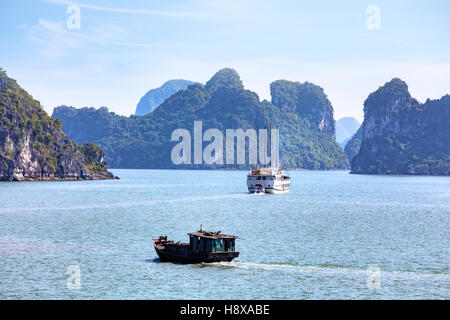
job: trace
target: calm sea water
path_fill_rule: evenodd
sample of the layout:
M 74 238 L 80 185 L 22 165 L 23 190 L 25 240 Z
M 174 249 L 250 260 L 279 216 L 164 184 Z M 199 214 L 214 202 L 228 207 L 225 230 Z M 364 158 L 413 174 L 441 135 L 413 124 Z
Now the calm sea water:
M 302 171 L 292 172 L 291 193 L 283 195 L 250 195 L 246 193 L 246 171 L 237 171 L 112 170 L 122 179 L 114 181 L 0 183 L 0 299 L 111 299 L 351 299 L 450 299 L 449 247 L 450 243 L 450 179 L 446 177 L 405 177 L 350 175 L 346 172 L 322 172 Z M 158 262 L 151 239 L 165 233 L 173 240 L 187 241 L 187 232 L 197 230 L 201 223 L 207 230 L 219 230 L 241 236 L 236 245 L 241 255 L 231 263 L 184 265 Z M 67 288 L 68 267 L 79 266 L 81 276 L 79 289 Z

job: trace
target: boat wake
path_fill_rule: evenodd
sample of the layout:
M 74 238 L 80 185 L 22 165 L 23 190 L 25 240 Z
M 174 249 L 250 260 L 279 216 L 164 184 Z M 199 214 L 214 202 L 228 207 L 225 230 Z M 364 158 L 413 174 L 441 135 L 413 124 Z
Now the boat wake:
M 260 269 L 268 271 L 287 272 L 310 273 L 327 274 L 331 275 L 335 274 L 346 275 L 358 275 L 358 274 L 366 276 L 374 272 L 369 269 L 352 268 L 348 267 L 332 266 L 317 266 L 303 265 L 281 264 L 259 263 L 236 261 L 230 262 L 220 262 L 205 264 L 213 267 L 251 269 Z M 426 273 L 410 271 L 398 271 L 384 270 L 380 270 L 382 276 L 389 276 L 397 278 L 402 278 L 406 279 L 415 278 L 450 280 L 450 274 L 444 273 Z

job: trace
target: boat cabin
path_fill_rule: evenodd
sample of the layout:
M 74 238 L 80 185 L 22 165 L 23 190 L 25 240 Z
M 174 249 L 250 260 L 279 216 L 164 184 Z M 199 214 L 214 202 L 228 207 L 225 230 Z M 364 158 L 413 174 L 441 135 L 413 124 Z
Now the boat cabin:
M 235 242 L 236 236 L 221 234 L 220 231 L 216 232 L 211 232 L 205 231 L 201 229 L 197 232 L 188 233 L 189 237 L 189 251 L 194 252 L 210 253 L 211 252 L 235 252 Z

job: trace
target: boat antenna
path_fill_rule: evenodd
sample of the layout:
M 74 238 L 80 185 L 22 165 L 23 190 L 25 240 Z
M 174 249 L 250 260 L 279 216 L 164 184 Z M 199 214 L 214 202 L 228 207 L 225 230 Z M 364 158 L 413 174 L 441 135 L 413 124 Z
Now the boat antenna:
M 200 224 L 200 232 L 202 232 L 203 231 L 202 226 L 202 224 Z

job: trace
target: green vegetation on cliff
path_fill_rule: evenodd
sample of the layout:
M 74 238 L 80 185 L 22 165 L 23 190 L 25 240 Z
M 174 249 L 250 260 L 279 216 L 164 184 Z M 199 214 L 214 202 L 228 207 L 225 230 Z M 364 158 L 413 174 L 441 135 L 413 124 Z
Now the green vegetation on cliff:
M 87 157 L 84 152 L 94 147 L 90 145 L 80 148 L 62 132 L 60 120 L 51 118 L 42 108 L 39 102 L 35 100 L 0 68 L 0 180 L 24 180 L 45 179 L 75 177 L 87 178 L 98 173 L 107 174 L 105 164 L 100 160 L 103 156 L 101 149 L 96 149 L 98 158 L 89 158 L 89 167 L 85 166 Z
M 97 110 L 93 108 L 76 109 L 72 107 L 62 106 L 55 109 L 52 116 L 62 121 L 63 129 L 70 137 L 79 143 L 91 141 L 102 147 L 105 151 L 108 163 L 117 168 L 179 168 L 183 167 L 172 164 L 170 154 L 175 142 L 170 141 L 171 134 L 175 129 L 182 128 L 193 132 L 193 124 L 195 120 L 203 121 L 203 131 L 209 128 L 217 128 L 225 134 L 225 129 L 263 129 L 271 124 L 280 130 L 280 156 L 283 166 L 287 168 L 328 169 L 348 169 L 348 160 L 334 138 L 333 109 L 322 88 L 310 83 L 301 83 L 286 81 L 277 81 L 271 84 L 272 102 L 260 101 L 257 94 L 244 88 L 238 74 L 233 69 L 221 69 L 205 85 L 195 84 L 174 94 L 152 112 L 144 116 L 123 117 L 110 112 L 104 107 Z M 196 165 L 203 168 L 215 168 L 219 165 Z
M 344 150 L 347 155 L 349 162 L 351 163 L 353 159 L 359 152 L 361 144 L 362 138 L 362 126 L 360 126 L 356 133 L 351 138 L 345 146 Z
M 409 95 L 407 84 L 399 79 L 393 79 L 368 96 L 364 104 L 364 121 L 362 127 L 362 140 L 359 152 L 352 161 L 352 173 L 385 174 L 412 174 L 435 175 L 449 175 L 450 169 L 450 96 L 446 95 L 437 100 L 427 100 L 423 105 Z

